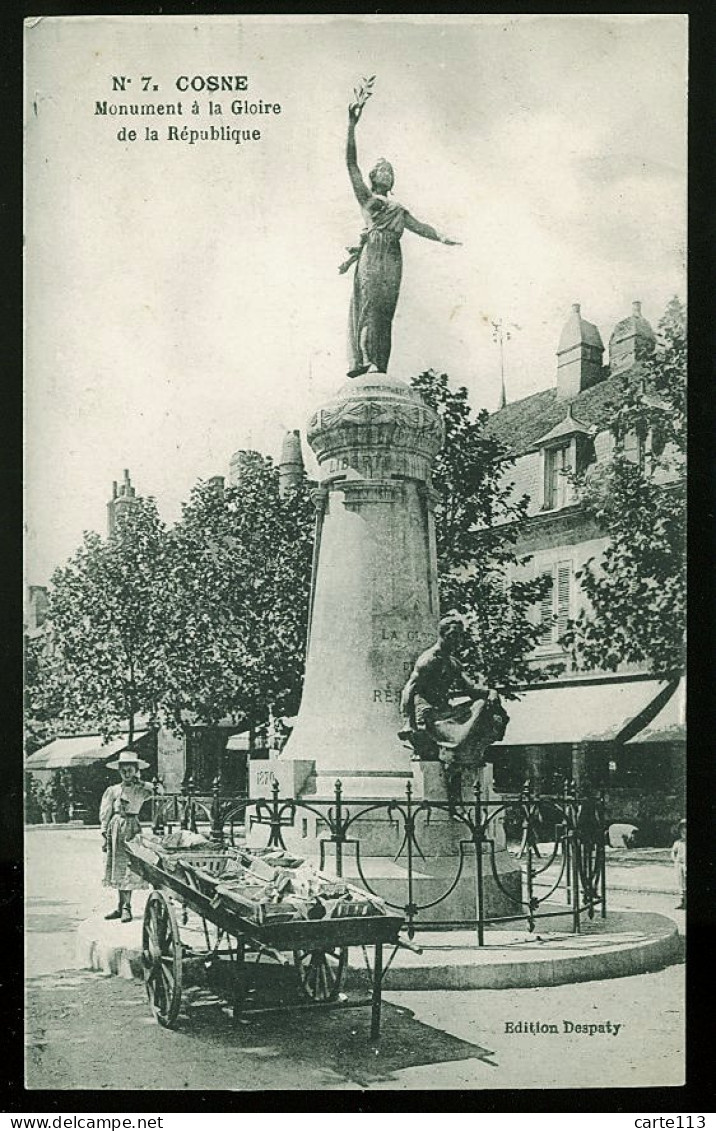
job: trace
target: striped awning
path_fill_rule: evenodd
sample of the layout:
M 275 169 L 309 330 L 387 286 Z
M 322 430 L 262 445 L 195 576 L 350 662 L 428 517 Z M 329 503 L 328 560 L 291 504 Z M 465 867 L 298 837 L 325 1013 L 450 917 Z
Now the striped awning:
M 124 735 L 104 743 L 101 734 L 86 735 L 58 738 L 29 756 L 25 761 L 25 770 L 44 770 L 68 768 L 105 761 L 129 747 L 128 734 Z M 143 731 L 135 733 L 132 745 L 142 738 L 147 732 Z
M 502 701 L 510 719 L 504 737 L 496 746 L 571 744 L 583 742 L 626 741 L 657 714 L 673 688 L 673 681 L 653 679 L 576 683 L 564 686 L 534 687 L 519 693 L 519 699 Z
M 654 718 L 630 740 L 629 744 L 663 743 L 670 742 L 685 742 L 686 738 L 685 713 L 686 703 L 686 688 L 685 679 L 681 678 L 673 694 Z

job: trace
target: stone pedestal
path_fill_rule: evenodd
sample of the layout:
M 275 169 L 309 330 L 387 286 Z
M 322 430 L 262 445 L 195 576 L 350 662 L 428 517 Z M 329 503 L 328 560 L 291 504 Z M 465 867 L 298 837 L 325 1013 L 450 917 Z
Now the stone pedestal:
M 316 492 L 317 522 L 310 629 L 303 696 L 295 728 L 280 760 L 314 761 L 314 771 L 303 787 L 318 797 L 332 797 L 335 778 L 342 780 L 345 796 L 386 797 L 401 795 L 411 775 L 410 752 L 398 741 L 400 692 L 417 656 L 436 639 L 438 615 L 437 572 L 430 468 L 444 437 L 440 419 L 407 384 L 381 374 L 368 374 L 344 384 L 332 402 L 317 411 L 309 424 L 308 439 L 318 459 L 322 483 Z
M 309 639 L 302 701 L 293 733 L 278 759 L 252 766 L 250 796 L 270 798 L 272 781 L 278 781 L 280 797 L 294 797 L 307 804 L 333 802 L 336 780 L 341 781 L 343 802 L 352 817 L 363 807 L 360 801 L 395 800 L 403 810 L 380 807 L 355 819 L 347 834 L 353 842 L 342 846 L 343 874 L 360 882 L 363 877 L 378 893 L 402 908 L 408 901 L 405 809 L 409 784 L 413 809 L 423 800 L 447 800 L 441 765 L 411 762 L 411 752 L 396 736 L 401 727 L 399 696 L 417 656 L 436 640 L 439 614 L 431 464 L 443 441 L 442 420 L 409 385 L 375 372 L 350 381 L 309 421 L 308 438 L 320 466 L 320 485 L 314 493 L 317 518 Z M 419 906 L 440 900 L 418 917 L 422 922 L 476 918 L 475 855 L 468 827 L 439 808 L 416 817 L 413 853 L 413 902 Z M 312 810 L 298 807 L 293 825 L 281 831 L 288 849 L 317 860 L 329 831 Z M 485 849 L 485 914 L 501 916 L 515 911 L 494 880 Z M 501 881 L 511 892 L 519 893 L 519 870 L 500 842 L 494 856 Z M 266 844 L 266 828 L 249 830 L 250 844 Z M 324 846 L 326 870 L 334 870 L 335 844 Z

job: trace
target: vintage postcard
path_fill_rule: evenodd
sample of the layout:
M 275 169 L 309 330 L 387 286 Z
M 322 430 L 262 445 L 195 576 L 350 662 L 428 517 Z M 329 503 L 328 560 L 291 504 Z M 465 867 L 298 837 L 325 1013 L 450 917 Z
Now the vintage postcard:
M 677 1087 L 685 1080 L 684 940 L 686 931 L 685 680 L 686 95 L 688 22 L 684 15 L 376 16 L 86 16 L 25 20 L 25 618 L 26 1088 L 34 1090 L 294 1091 Z

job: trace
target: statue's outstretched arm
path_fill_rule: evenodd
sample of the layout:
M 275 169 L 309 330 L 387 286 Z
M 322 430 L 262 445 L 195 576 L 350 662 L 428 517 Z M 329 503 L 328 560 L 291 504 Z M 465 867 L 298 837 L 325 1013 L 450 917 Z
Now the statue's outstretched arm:
M 405 228 L 424 238 L 443 243 L 443 244 L 453 246 L 459 246 L 460 242 L 438 233 L 436 229 L 415 219 L 410 213 L 406 212 L 404 220 Z
M 371 194 L 364 181 L 357 163 L 357 153 L 355 137 L 355 127 L 362 111 L 362 107 L 354 104 L 349 107 L 349 119 L 346 150 L 346 162 L 349 175 L 356 199 L 362 208 L 370 198 Z

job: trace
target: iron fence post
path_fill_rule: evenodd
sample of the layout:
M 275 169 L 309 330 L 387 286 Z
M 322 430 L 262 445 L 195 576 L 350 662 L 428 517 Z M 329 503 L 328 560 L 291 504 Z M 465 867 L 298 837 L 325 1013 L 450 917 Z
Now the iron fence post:
M 188 781 L 189 795 L 189 830 L 194 833 L 197 833 L 196 809 L 195 794 L 195 781 L 192 774 Z
M 270 815 L 270 834 L 268 847 L 274 847 L 285 848 L 281 832 L 281 823 L 279 801 L 279 792 L 280 788 L 277 779 L 272 782 L 272 795 Z
M 533 832 L 532 821 L 533 811 L 531 778 L 525 783 L 524 796 L 524 842 L 527 856 L 526 873 L 527 919 L 530 934 L 534 929 L 533 901 L 534 897 L 533 854 Z
M 600 833 L 599 851 L 600 855 L 599 860 L 599 865 L 601 889 L 601 917 L 606 919 L 607 911 L 607 896 L 606 863 L 605 835 L 606 795 L 604 789 L 600 789 L 599 800 L 597 816 L 598 826 Z
M 183 778 L 181 789 L 182 815 L 181 813 L 180 825 L 182 829 L 190 829 L 192 822 L 192 812 L 193 778 L 191 773 Z
M 474 791 L 473 840 L 475 855 L 475 872 L 477 935 L 478 946 L 484 946 L 484 888 L 483 865 L 483 836 L 481 790 L 481 784 L 479 778 L 475 780 Z
M 571 846 L 571 874 L 573 901 L 572 908 L 573 933 L 580 933 L 581 929 L 580 912 L 580 894 L 579 861 L 580 849 L 578 825 L 578 800 L 575 793 L 571 793 L 569 801 L 569 819 Z
M 211 830 L 210 837 L 213 842 L 221 846 L 224 842 L 224 836 L 220 797 L 220 776 L 217 774 L 213 781 L 212 786 L 211 823 Z
M 342 803 L 342 782 L 336 779 L 335 786 L 335 830 L 334 834 L 336 847 L 335 852 L 335 864 L 337 877 L 342 877 L 343 873 L 343 863 L 342 854 L 344 838 Z
M 406 784 L 406 838 L 408 885 L 408 901 L 406 909 L 408 924 L 408 938 L 413 939 L 415 932 L 414 918 L 415 914 L 415 908 L 413 894 L 413 831 L 412 798 L 412 786 L 410 780 Z
M 571 849 L 571 845 L 569 833 L 568 803 L 569 793 L 569 779 L 565 778 L 563 783 L 562 796 L 564 808 L 563 810 L 565 818 L 564 824 L 563 851 L 565 856 L 566 900 L 568 906 L 572 904 Z
M 181 811 L 179 819 L 180 828 L 185 829 L 187 826 L 187 812 L 186 789 L 186 777 L 182 781 L 180 792 L 180 803 Z
M 155 775 L 152 780 L 152 831 L 155 836 L 162 836 L 164 833 L 164 814 L 163 805 L 158 802 L 159 792 L 159 787 L 162 781 Z

